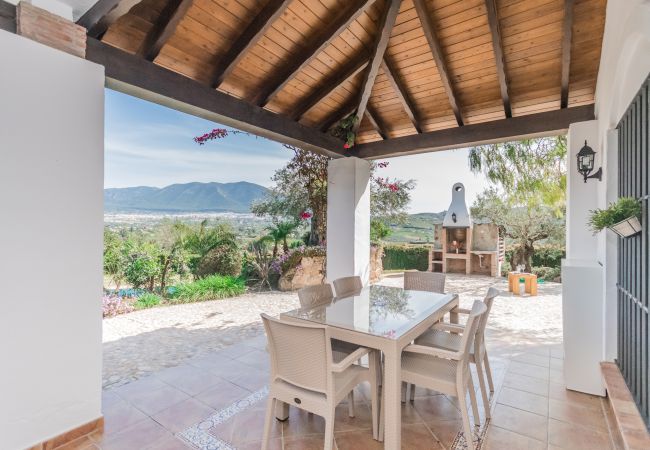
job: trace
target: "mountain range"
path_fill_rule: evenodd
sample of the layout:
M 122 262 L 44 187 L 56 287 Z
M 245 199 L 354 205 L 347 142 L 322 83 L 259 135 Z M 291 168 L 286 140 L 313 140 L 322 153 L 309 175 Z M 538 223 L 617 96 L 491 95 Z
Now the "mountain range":
M 223 183 L 214 182 L 206 183 L 195 182 L 180 184 L 175 184 L 161 188 L 144 186 L 121 188 L 108 188 L 104 190 L 104 210 L 110 212 L 232 212 L 245 213 L 250 211 L 251 203 L 264 197 L 268 189 L 260 185 L 241 181 L 243 182 Z

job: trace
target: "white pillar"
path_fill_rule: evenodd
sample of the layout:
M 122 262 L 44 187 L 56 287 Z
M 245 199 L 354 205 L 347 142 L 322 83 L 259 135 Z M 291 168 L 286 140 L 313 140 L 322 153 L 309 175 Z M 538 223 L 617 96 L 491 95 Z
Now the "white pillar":
M 370 162 L 353 157 L 337 159 L 330 161 L 328 171 L 328 197 L 327 220 L 327 279 L 331 281 L 340 277 L 357 275 L 361 277 L 364 285 L 368 284 L 369 276 L 370 252 Z
M 566 247 L 567 259 L 597 261 L 598 238 L 592 234 L 588 227 L 589 211 L 598 208 L 598 193 L 600 180 L 590 179 L 585 183 L 583 177 L 577 170 L 577 154 L 584 145 L 586 140 L 588 144 L 596 153 L 594 164 L 595 172 L 602 164 L 602 152 L 599 144 L 598 121 L 595 120 L 575 123 L 570 125 L 568 136 L 567 193 L 566 234 Z
M 0 449 L 27 448 L 101 417 L 102 357 L 102 299 L 104 67 L 19 36 L 0 30 L 1 67 L 0 82 L 0 271 L 3 305 L 0 322 Z

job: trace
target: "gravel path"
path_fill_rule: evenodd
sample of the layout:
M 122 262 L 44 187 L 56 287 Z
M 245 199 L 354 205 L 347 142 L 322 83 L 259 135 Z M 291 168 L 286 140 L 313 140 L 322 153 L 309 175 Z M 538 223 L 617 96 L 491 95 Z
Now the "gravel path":
M 233 344 L 263 334 L 263 328 L 258 315 L 263 312 L 274 316 L 299 306 L 296 293 L 262 292 L 246 294 L 238 298 L 148 309 L 103 320 L 103 387 L 109 388 L 121 385 L 167 367 L 177 366 L 191 357 L 203 355 Z M 562 336 L 561 305 L 561 284 L 548 283 L 539 285 L 539 296 L 522 298 L 505 294 L 496 299 L 488 324 L 493 353 L 510 353 L 525 345 L 536 344 L 556 344 L 561 342 Z M 506 280 L 480 276 L 468 276 L 448 274 L 446 291 L 460 293 L 461 306 L 469 307 L 475 299 L 481 299 L 490 285 L 507 292 Z M 379 284 L 397 286 L 403 286 L 402 274 L 392 274 L 384 278 Z

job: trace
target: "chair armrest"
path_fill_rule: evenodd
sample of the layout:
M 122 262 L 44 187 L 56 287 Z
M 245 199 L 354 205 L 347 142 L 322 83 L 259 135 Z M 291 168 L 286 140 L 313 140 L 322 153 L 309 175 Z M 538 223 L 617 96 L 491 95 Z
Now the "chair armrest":
M 403 352 L 418 353 L 446 359 L 455 360 L 460 360 L 460 355 L 458 352 L 454 352 L 438 348 L 415 344 L 407 345 L 403 350 Z
M 453 332 L 453 333 L 460 334 L 464 331 L 464 326 L 457 324 L 448 323 L 442 322 L 438 322 L 432 326 L 432 328 L 437 330 Z
M 360 347 L 350 354 L 341 361 L 337 363 L 332 363 L 332 372 L 342 372 L 355 362 L 364 356 L 368 354 L 371 350 L 364 347 Z
M 471 310 L 466 309 L 458 307 L 456 307 L 451 310 L 451 313 L 457 313 L 469 315 L 471 312 Z

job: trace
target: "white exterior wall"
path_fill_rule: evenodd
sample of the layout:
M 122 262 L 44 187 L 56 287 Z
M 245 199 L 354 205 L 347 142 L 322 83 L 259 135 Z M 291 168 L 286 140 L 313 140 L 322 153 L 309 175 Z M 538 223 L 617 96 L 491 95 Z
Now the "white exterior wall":
M 370 162 L 354 157 L 336 159 L 329 162 L 328 171 L 328 199 L 327 222 L 327 273 L 326 277 L 330 282 L 340 277 L 357 275 L 361 277 L 364 287 L 369 281 L 370 243 Z
M 104 71 L 102 67 L 24 38 L 0 30 L 0 52 L 2 59 L 0 78 L 0 247 L 0 284 L 2 288 L 2 310 L 0 317 L 0 448 L 8 450 L 25 448 L 101 417 L 102 318 L 101 312 L 103 213 Z

